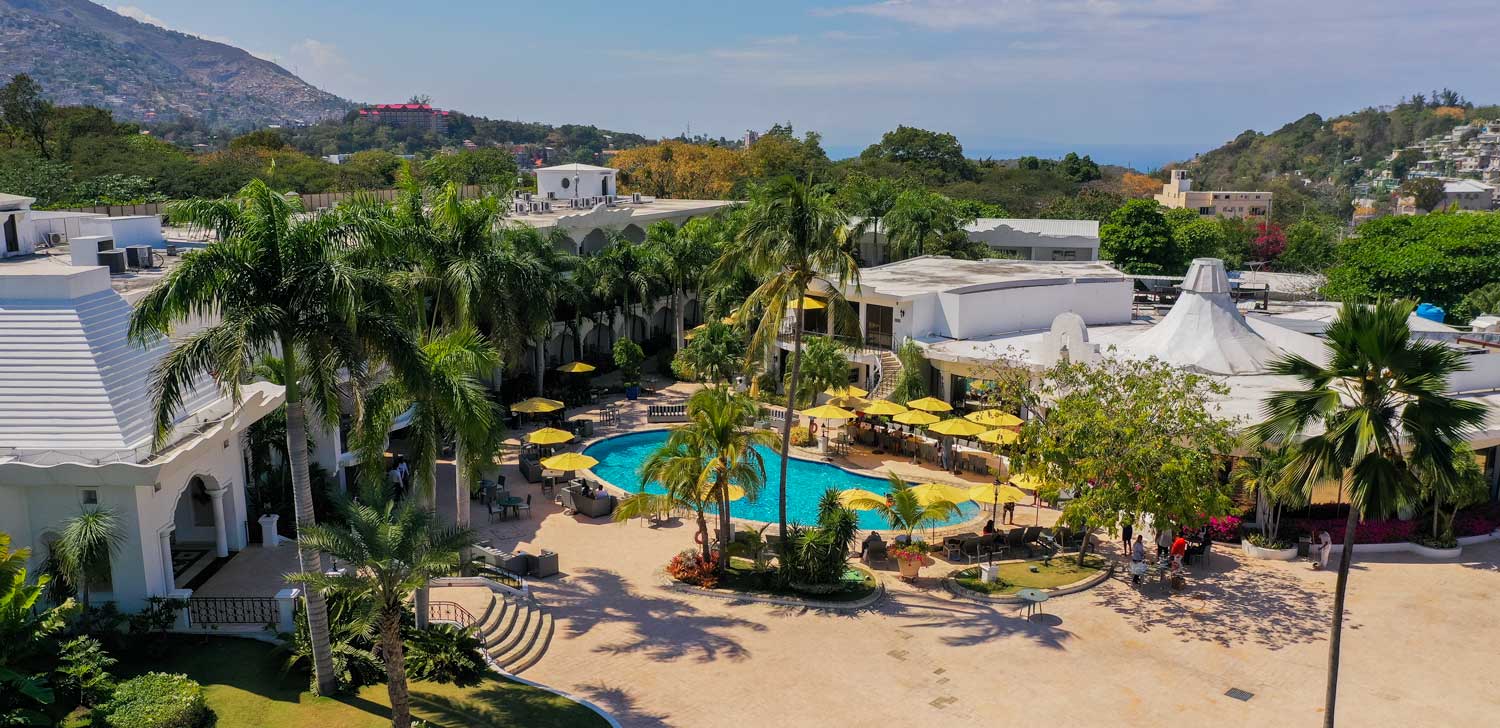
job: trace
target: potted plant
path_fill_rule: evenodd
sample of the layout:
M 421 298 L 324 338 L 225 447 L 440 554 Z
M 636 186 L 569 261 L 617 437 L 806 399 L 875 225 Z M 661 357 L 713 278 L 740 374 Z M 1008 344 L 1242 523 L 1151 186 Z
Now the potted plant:
M 640 392 L 641 365 L 644 359 L 644 354 L 639 345 L 627 338 L 622 338 L 614 344 L 613 353 L 614 362 L 621 372 L 622 380 L 627 399 L 632 400 L 638 399 Z
M 899 544 L 890 549 L 889 555 L 897 561 L 901 578 L 907 580 L 914 580 L 918 577 L 922 566 L 929 564 L 931 560 L 927 553 L 926 545 L 920 541 L 916 541 L 909 544 Z

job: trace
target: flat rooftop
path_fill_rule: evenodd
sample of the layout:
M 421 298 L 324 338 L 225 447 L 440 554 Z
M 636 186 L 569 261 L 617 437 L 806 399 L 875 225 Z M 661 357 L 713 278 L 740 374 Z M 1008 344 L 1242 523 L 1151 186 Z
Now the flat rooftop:
M 1091 282 L 1125 280 L 1126 276 L 1106 262 L 1055 262 L 1002 259 L 963 260 L 941 256 L 923 256 L 865 269 L 860 274 L 861 291 L 902 298 L 941 293 L 967 293 L 1001 288 L 1064 284 L 1083 280 Z
M 546 228 L 560 225 L 571 228 L 594 227 L 615 227 L 630 224 L 645 225 L 660 219 L 705 214 L 737 204 L 735 201 L 646 198 L 640 203 L 630 203 L 628 197 L 618 198 L 616 205 L 590 210 L 568 209 L 566 199 L 552 200 L 552 211 L 543 213 L 515 213 L 507 202 L 506 221 L 523 223 L 538 228 Z

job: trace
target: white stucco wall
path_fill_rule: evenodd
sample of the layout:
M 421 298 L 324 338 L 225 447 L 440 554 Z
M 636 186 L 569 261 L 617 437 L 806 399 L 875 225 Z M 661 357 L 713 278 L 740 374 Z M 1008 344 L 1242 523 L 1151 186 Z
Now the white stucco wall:
M 956 339 L 973 338 L 1014 331 L 1046 328 L 1059 313 L 1076 312 L 1090 325 L 1127 323 L 1131 315 L 1132 283 L 1127 279 L 1092 282 L 1084 279 L 1064 284 L 1023 286 L 957 294 L 945 293 L 924 296 L 897 305 L 895 319 L 896 339 L 934 335 Z
M 536 172 L 539 196 L 545 197 L 549 191 L 558 199 L 588 198 L 604 194 L 616 196 L 616 172 L 612 171 L 585 170 L 575 171 L 563 169 L 559 170 L 551 170 L 543 169 Z M 574 181 L 575 175 L 577 179 L 576 188 Z

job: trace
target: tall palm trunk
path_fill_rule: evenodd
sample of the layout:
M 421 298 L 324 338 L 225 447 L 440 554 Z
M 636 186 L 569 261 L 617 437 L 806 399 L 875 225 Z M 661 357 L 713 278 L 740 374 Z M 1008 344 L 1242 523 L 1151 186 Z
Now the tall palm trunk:
M 729 562 L 728 544 L 732 542 L 732 528 L 729 511 L 728 484 L 727 479 L 721 471 L 716 478 L 716 490 L 718 513 L 718 524 L 720 531 L 721 547 L 717 566 L 720 573 L 727 573 Z
M 787 546 L 787 492 L 786 488 L 792 425 L 795 414 L 795 406 L 800 374 L 800 359 L 803 335 L 803 319 L 800 310 L 794 316 L 794 329 L 791 371 L 788 386 L 786 411 L 782 431 L 782 456 L 779 468 L 778 501 L 778 526 L 781 539 L 780 546 L 784 556 Z M 800 302 L 806 293 L 799 287 L 794 300 Z
M 1333 728 L 1335 724 L 1335 713 L 1341 645 L 1341 634 L 1347 585 L 1352 559 L 1358 516 L 1357 508 L 1351 501 L 1344 539 L 1344 544 L 1340 559 L 1336 585 L 1330 641 L 1328 676 L 1326 691 L 1324 724 L 1325 728 Z
M 708 528 L 705 510 L 700 500 L 696 508 L 698 528 L 702 543 L 702 557 L 705 563 L 709 562 L 712 557 L 711 547 L 712 543 Z
M 674 319 L 674 350 L 681 350 L 685 345 L 685 339 L 683 307 L 681 289 L 674 287 L 672 297 L 672 304 Z
M 287 447 L 298 532 L 316 523 L 310 479 L 305 408 L 300 396 L 299 371 L 292 336 L 283 334 L 281 341 L 286 379 L 285 383 Z M 310 589 L 305 583 L 301 585 L 304 598 L 315 676 L 320 695 L 332 695 L 337 687 L 333 663 L 326 601 L 321 591 Z M 325 569 L 322 553 L 317 550 L 298 546 L 300 572 L 322 573 Z
M 546 343 L 546 339 L 537 339 L 535 346 L 535 360 L 534 364 L 535 372 L 535 390 L 536 396 L 541 397 L 544 393 L 544 373 L 546 361 L 546 354 L 545 349 Z
M 386 668 L 388 694 L 392 711 L 392 728 L 407 728 L 411 725 L 410 700 L 404 661 L 404 650 L 400 632 L 400 608 L 386 608 L 381 620 L 380 643 L 383 660 Z

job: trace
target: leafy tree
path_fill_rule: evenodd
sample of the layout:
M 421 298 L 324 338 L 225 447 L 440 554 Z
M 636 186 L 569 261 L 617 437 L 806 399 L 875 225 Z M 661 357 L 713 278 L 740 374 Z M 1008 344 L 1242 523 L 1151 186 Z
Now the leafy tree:
M 1263 221 L 1256 224 L 1256 235 L 1252 243 L 1252 253 L 1258 260 L 1270 262 L 1276 260 L 1286 248 L 1286 241 L 1284 233 L 1278 224 L 1267 221 Z
M 638 344 L 631 340 L 623 338 L 616 342 L 613 348 L 613 358 L 615 365 L 619 368 L 624 384 L 630 386 L 639 383 L 641 372 L 641 365 L 644 359 L 644 353 Z
M 751 180 L 770 180 L 789 175 L 798 179 L 820 180 L 825 177 L 831 164 L 821 145 L 821 136 L 815 132 L 806 132 L 801 140 L 797 139 L 790 124 L 777 124 L 756 140 L 744 153 L 744 161 Z
M 1080 184 L 1100 179 L 1103 177 L 1098 165 L 1087 154 L 1081 157 L 1073 152 L 1068 152 L 1057 164 L 1057 169 L 1065 176 L 1074 182 Z
M 747 360 L 747 369 L 773 349 L 790 307 L 803 300 L 814 281 L 822 281 L 830 291 L 829 301 L 835 327 L 851 325 L 842 292 L 845 285 L 858 285 L 858 265 L 845 246 L 847 219 L 827 191 L 786 176 L 757 191 L 747 211 L 739 239 L 741 246 L 726 251 L 715 264 L 716 278 L 741 265 L 761 282 L 736 313 L 739 320 L 749 322 L 754 315 L 759 317 Z M 781 536 L 787 536 L 786 495 L 786 470 L 793 417 L 787 417 L 783 426 L 778 494 L 778 521 Z M 793 316 L 793 343 L 787 405 L 788 412 L 794 409 L 802 361 L 803 339 L 803 316 Z
M 1485 314 L 1500 314 L 1500 282 L 1487 284 L 1467 294 L 1453 310 L 1454 317 L 1466 321 Z
M 742 370 L 746 351 L 744 336 L 739 329 L 716 320 L 710 322 L 700 329 L 680 352 L 679 357 L 698 378 L 713 383 L 726 381 Z
M 1413 340 L 1408 322 L 1415 304 L 1382 300 L 1372 307 L 1346 303 L 1325 333 L 1328 364 L 1318 364 L 1294 353 L 1272 363 L 1274 374 L 1295 378 L 1299 388 L 1273 392 L 1264 403 L 1266 419 L 1252 430 L 1258 439 L 1269 442 L 1291 442 L 1294 455 L 1282 474 L 1286 482 L 1309 494 L 1317 482 L 1333 478 L 1342 483 L 1350 499 L 1334 599 L 1324 724 L 1330 728 L 1334 725 L 1345 596 L 1359 517 L 1384 518 L 1402 504 L 1413 502 L 1419 491 L 1417 472 L 1435 483 L 1456 483 L 1460 478 L 1458 463 L 1467 434 L 1482 428 L 1486 417 L 1483 405 L 1450 397 L 1445 392 L 1450 376 L 1468 368 L 1463 354 L 1441 342 Z
M 318 524 L 299 531 L 299 542 L 329 554 L 350 567 L 339 573 L 312 572 L 289 576 L 288 581 L 301 582 L 317 590 L 340 589 L 376 605 L 376 627 L 381 658 L 385 665 L 393 727 L 409 728 L 411 720 L 401 623 L 406 601 L 431 578 L 451 574 L 459 568 L 459 552 L 474 540 L 467 529 L 442 526 L 431 511 L 408 500 L 400 504 L 376 491 L 366 490 L 361 496 L 363 503 L 345 501 L 340 505 L 345 518 L 343 524 Z
M 53 638 L 65 629 L 68 617 L 76 611 L 76 604 L 69 599 L 56 606 L 44 607 L 39 603 L 51 580 L 45 575 L 29 581 L 26 566 L 30 553 L 29 549 L 10 550 L 10 534 L 0 533 L 0 725 L 50 725 L 51 721 L 42 711 L 54 703 L 55 696 L 42 666 L 43 658 L 54 650 Z
M 285 386 L 288 449 L 299 533 L 315 522 L 308 466 L 307 407 L 332 427 L 339 411 L 339 378 L 343 372 L 361 386 L 374 354 L 404 365 L 399 371 L 416 371 L 422 354 L 394 304 L 398 297 L 386 277 L 354 265 L 365 220 L 344 210 L 307 216 L 298 200 L 278 194 L 256 180 L 231 199 L 186 201 L 168 207 L 171 221 L 216 230 L 220 242 L 186 256 L 138 303 L 129 325 L 134 341 L 154 343 L 187 319 L 209 309 L 220 313 L 217 323 L 177 340 L 158 366 L 152 379 L 157 445 L 164 444 L 188 389 L 209 373 L 233 396 L 261 355 L 278 351 L 287 374 Z M 325 604 L 320 592 L 304 590 L 319 691 L 334 689 Z M 301 545 L 299 555 L 303 572 L 323 572 L 323 554 Z
M 1142 198 L 1149 197 L 1161 191 L 1163 181 L 1153 176 L 1128 171 L 1122 174 L 1119 184 L 1122 194 L 1130 198 Z
M 1226 258 L 1227 238 L 1221 220 L 1201 217 L 1191 210 L 1175 209 L 1169 211 L 1168 218 L 1172 227 L 1173 242 L 1182 253 L 1184 260 L 1190 261 L 1195 258 L 1204 257 Z M 1178 215 L 1169 213 L 1186 213 L 1186 215 Z
M 1054 197 L 1037 213 L 1037 217 L 1045 219 L 1067 219 L 1104 220 L 1116 209 L 1125 203 L 1127 198 L 1123 195 L 1103 190 L 1086 188 L 1075 195 L 1065 195 Z
M 876 248 L 880 249 L 881 224 L 894 207 L 903 188 L 899 182 L 886 178 L 872 177 L 862 173 L 854 173 L 845 178 L 838 191 L 839 204 L 850 216 L 859 218 L 848 234 L 853 241 L 861 241 L 866 233 L 871 231 Z
M 724 199 L 730 197 L 737 185 L 749 175 L 749 165 L 744 154 L 730 149 L 672 141 L 665 141 L 659 144 L 625 150 L 614 156 L 610 164 L 620 170 L 621 189 L 656 196 L 695 199 Z
M 251 150 L 260 149 L 274 151 L 286 148 L 287 144 L 278 131 L 273 129 L 261 129 L 236 137 L 229 142 L 229 150 Z
M 1329 280 L 1324 293 L 1336 300 L 1371 300 L 1379 297 L 1406 298 L 1452 308 L 1467 294 L 1489 283 L 1500 282 L 1500 215 L 1477 213 L 1454 215 L 1386 216 L 1363 223 L 1356 234 L 1340 244 L 1337 264 L 1326 272 Z
M 1432 177 L 1424 177 L 1408 180 L 1400 185 L 1399 192 L 1404 196 L 1412 198 L 1416 207 L 1424 212 L 1431 212 L 1443 203 L 1444 195 L 1444 185 L 1442 181 Z
M 891 257 L 896 260 L 924 255 L 924 248 L 941 246 L 944 239 L 955 233 L 963 234 L 963 226 L 973 221 L 963 216 L 958 206 L 945 196 L 919 189 L 910 189 L 900 193 L 885 220 L 891 246 Z
M 108 670 L 118 662 L 107 653 L 97 639 L 87 636 L 78 636 L 62 644 L 58 667 L 54 674 L 54 681 L 59 688 L 66 692 L 75 704 L 91 707 L 108 698 L 116 683 Z
M 925 380 L 923 373 L 926 362 L 921 349 L 913 340 L 907 339 L 898 350 L 896 355 L 903 366 L 889 399 L 894 402 L 903 404 L 914 399 L 919 399 L 927 395 Z
M 74 590 L 81 595 L 84 614 L 88 614 L 89 604 L 90 584 L 109 580 L 111 558 L 124 541 L 124 535 L 114 511 L 106 508 L 94 508 L 85 510 L 65 522 L 60 536 L 53 546 L 63 577 Z
M 1101 255 L 1128 274 L 1169 275 L 1180 273 L 1184 268 L 1186 262 L 1159 205 L 1153 200 L 1130 200 L 1110 214 L 1100 229 Z
M 1157 525 L 1197 526 L 1228 511 L 1230 503 L 1226 486 L 1220 483 L 1218 454 L 1232 451 L 1232 423 L 1220 418 L 1207 403 L 1228 393 L 1226 388 L 1211 378 L 1182 370 L 1154 358 L 1143 361 L 1109 358 L 1095 365 L 1062 363 L 1045 372 L 1036 397 L 1049 404 L 1044 415 L 1029 420 L 1023 428 L 1018 457 L 1021 471 L 1076 489 L 1077 497 L 1066 505 L 1061 518 L 1085 534 L 1097 528 L 1116 529 L 1122 512 L 1137 520 L 1145 514 Z
M 47 136 L 49 122 L 54 110 L 51 104 L 43 98 L 41 85 L 28 75 L 23 73 L 16 75 L 0 89 L 0 112 L 3 116 L 4 124 L 21 136 L 28 138 L 35 145 L 37 153 L 44 159 L 51 159 Z
M 797 401 L 801 407 L 814 403 L 817 394 L 831 388 L 845 386 L 848 382 L 850 367 L 845 348 L 836 341 L 826 336 L 810 336 L 805 340 L 801 374 L 797 387 Z M 789 381 L 784 384 L 790 392 L 791 385 Z
M 482 148 L 442 153 L 434 156 L 422 164 L 422 172 L 430 185 L 439 186 L 446 184 L 469 185 L 481 185 L 497 189 L 496 196 L 507 199 L 516 183 L 518 169 L 514 156 L 503 150 L 491 148 Z
M 861 159 L 893 162 L 929 183 L 942 184 L 973 178 L 975 174 L 974 165 L 964 157 L 962 146 L 952 134 L 934 132 L 914 127 L 898 126 L 895 130 L 885 133 L 880 142 L 865 149 L 861 154 Z
M 1296 222 L 1285 229 L 1286 244 L 1283 252 L 1277 262 L 1277 267 L 1282 270 L 1303 273 L 1321 272 L 1335 263 L 1337 253 L 1336 232 L 1334 225 L 1309 219 Z

